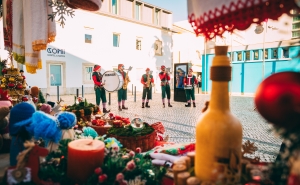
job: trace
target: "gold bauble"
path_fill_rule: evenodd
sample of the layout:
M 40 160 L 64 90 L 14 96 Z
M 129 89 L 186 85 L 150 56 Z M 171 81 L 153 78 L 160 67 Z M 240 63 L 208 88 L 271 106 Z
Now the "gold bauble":
M 27 85 L 26 87 L 26 84 L 23 84 L 23 89 L 26 89 Z
M 16 79 L 19 81 L 23 81 L 25 79 L 21 76 L 20 76 Z
M 11 77 L 9 78 L 9 82 L 15 82 L 15 78 Z
M 4 84 L 6 82 L 6 78 L 3 78 L 2 81 Z
M 6 85 L 5 84 L 1 84 L 1 88 L 4 88 L 2 89 L 6 88 Z

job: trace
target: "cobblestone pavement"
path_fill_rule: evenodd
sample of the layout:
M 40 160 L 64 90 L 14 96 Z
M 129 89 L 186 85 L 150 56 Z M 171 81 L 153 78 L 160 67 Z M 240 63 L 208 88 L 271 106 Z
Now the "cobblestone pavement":
M 209 95 L 200 94 L 196 94 L 196 108 L 190 107 L 188 108 L 184 107 L 184 102 L 175 102 L 171 100 L 172 107 L 162 108 L 161 95 L 160 93 L 153 93 L 153 100 L 149 103 L 152 108 L 141 108 L 141 95 L 139 92 L 136 96 L 136 103 L 134 100 L 134 96 L 130 93 L 128 93 L 128 100 L 126 101 L 126 105 L 129 109 L 128 110 L 118 111 L 117 102 L 117 93 L 111 93 L 111 105 L 107 106 L 112 112 L 122 116 L 132 118 L 137 115 L 143 120 L 151 124 L 160 121 L 164 124 L 166 131 L 165 135 L 169 135 L 169 141 L 176 142 L 195 142 L 195 126 L 201 114 L 201 109 L 203 108 L 205 101 L 209 100 Z M 277 155 L 282 140 L 270 131 L 271 127 L 254 109 L 253 98 L 251 97 L 237 96 L 231 96 L 231 105 L 230 105 L 232 113 L 240 120 L 243 126 L 243 141 L 249 140 L 255 143 L 259 150 L 249 157 L 260 157 L 261 161 L 269 162 L 273 161 Z M 74 104 L 74 96 L 63 96 L 61 97 L 65 102 L 67 104 Z M 95 94 L 89 94 L 84 97 L 89 101 L 87 102 L 95 103 Z M 57 97 L 49 97 L 56 102 Z

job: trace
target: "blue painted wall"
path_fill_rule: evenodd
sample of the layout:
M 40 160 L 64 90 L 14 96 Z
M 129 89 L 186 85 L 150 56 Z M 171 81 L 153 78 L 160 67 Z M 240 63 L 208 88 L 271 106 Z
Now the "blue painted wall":
M 264 69 L 264 79 L 274 73 L 284 71 L 300 71 L 300 62 L 299 58 L 296 58 L 300 49 L 300 45 L 287 48 L 266 48 L 267 52 L 264 64 L 264 68 L 263 67 L 263 50 L 261 49 L 250 50 L 250 59 L 246 61 L 246 51 L 233 51 L 232 70 L 232 79 L 229 88 L 231 92 L 236 93 L 255 93 L 256 89 L 260 83 L 263 79 L 263 69 Z M 209 54 L 202 57 L 202 92 L 211 92 L 211 80 L 209 79 L 210 73 L 210 68 L 214 54 Z M 256 61 L 254 58 L 254 51 L 259 50 L 259 57 Z M 242 60 L 238 62 L 237 52 L 242 52 Z M 273 56 L 273 50 L 277 50 L 277 56 Z

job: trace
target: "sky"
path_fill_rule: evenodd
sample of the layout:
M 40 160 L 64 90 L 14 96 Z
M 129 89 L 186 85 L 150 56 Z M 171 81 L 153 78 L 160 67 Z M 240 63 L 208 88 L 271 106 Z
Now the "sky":
M 171 11 L 173 14 L 173 22 L 181 21 L 186 20 L 187 20 L 188 16 L 187 15 L 187 0 L 141 0 L 148 3 L 162 8 Z

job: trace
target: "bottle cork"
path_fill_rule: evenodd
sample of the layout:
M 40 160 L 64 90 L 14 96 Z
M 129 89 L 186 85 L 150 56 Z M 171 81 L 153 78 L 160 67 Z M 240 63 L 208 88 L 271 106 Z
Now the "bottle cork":
M 196 177 L 189 177 L 187 180 L 187 185 L 200 185 L 201 181 Z
M 191 160 L 191 166 L 194 166 L 195 164 L 194 165 L 195 161 L 195 152 L 188 152 L 187 155 Z
M 187 185 L 187 179 L 191 176 L 189 172 L 181 172 L 179 173 L 178 173 L 177 177 L 177 181 L 178 185 Z
M 183 160 L 186 162 L 187 169 L 190 169 L 191 167 L 191 158 L 187 156 L 183 156 L 179 158 Z
M 187 169 L 185 164 L 177 164 L 173 166 L 172 171 L 173 169 L 174 181 L 175 185 L 178 185 L 178 174 L 181 172 L 185 172 Z

